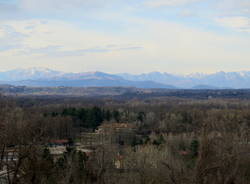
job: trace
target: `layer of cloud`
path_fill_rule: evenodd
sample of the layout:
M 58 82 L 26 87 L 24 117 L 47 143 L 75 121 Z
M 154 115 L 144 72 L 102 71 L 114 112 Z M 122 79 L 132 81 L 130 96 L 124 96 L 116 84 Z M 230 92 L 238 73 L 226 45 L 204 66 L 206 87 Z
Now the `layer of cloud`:
M 237 34 L 225 35 L 218 31 L 224 31 L 220 26 L 236 31 L 249 32 L 249 17 L 244 15 L 234 16 L 240 12 L 247 12 L 249 7 L 248 0 L 163 0 L 141 0 L 137 1 L 131 0 L 126 1 L 118 0 L 42 0 L 20 0 L 18 4 L 14 6 L 24 15 L 21 19 L 4 19 L 0 4 L 0 19 L 2 16 L 0 31 L 0 68 L 28 66 L 39 66 L 68 71 L 78 71 L 101 70 L 111 72 L 146 72 L 154 70 L 183 72 L 202 71 L 208 72 L 218 70 L 236 70 L 243 68 L 250 67 L 250 39 L 247 34 Z M 195 11 L 194 7 L 188 5 L 195 5 L 200 2 L 209 2 L 214 11 L 206 9 L 208 7 L 196 6 L 202 9 Z M 184 17 L 198 17 L 204 11 L 205 12 L 197 22 L 185 22 Z M 88 14 L 87 18 L 83 16 L 76 16 L 72 19 L 69 14 Z M 122 9 L 124 4 L 130 4 L 123 12 L 113 6 L 118 6 Z M 11 4 L 5 14 L 11 14 Z M 50 16 L 54 12 L 64 16 Z M 167 7 L 170 13 L 163 8 L 156 7 Z M 91 11 L 96 8 L 101 11 Z M 217 14 L 211 15 L 215 10 Z M 144 7 L 149 6 L 154 8 Z
M 231 16 L 234 15 L 250 15 L 250 1 L 248 0 L 220 0 L 215 3 L 215 7 L 217 7 L 219 11 L 223 14 Z
M 217 18 L 216 20 L 220 25 L 231 28 L 231 29 L 242 32 L 249 32 L 250 34 L 250 18 L 246 17 L 238 16 L 234 17 L 229 17 Z
M 181 6 L 189 4 L 199 2 L 203 0 L 149 0 L 145 2 L 146 6 L 153 7 L 171 6 Z
M 122 38 L 119 36 L 115 36 L 111 33 L 104 33 L 97 31 L 88 31 L 80 29 L 62 21 L 53 21 L 37 20 L 33 20 L 23 21 L 8 21 L 4 22 L 4 26 L 0 26 L 0 39 L 1 43 L 0 47 L 2 51 L 7 51 L 11 49 L 15 52 L 16 55 L 37 56 L 57 57 L 78 56 L 83 56 L 87 54 L 91 54 L 113 52 L 126 52 L 138 50 L 143 49 L 143 45 L 132 42 L 134 42 L 133 38 L 126 37 Z
M 126 29 L 130 33 L 125 32 L 118 34 L 106 33 L 99 31 L 87 31 L 61 21 L 47 21 L 41 20 L 19 21 L 10 21 L 3 23 L 12 28 L 11 32 L 15 32 L 24 35 L 28 35 L 13 43 L 19 43 L 19 46 L 14 49 L 0 52 L 0 56 L 1 60 L 0 67 L 9 66 L 12 64 L 16 67 L 29 66 L 39 66 L 57 69 L 67 71 L 81 71 L 100 70 L 108 72 L 122 72 L 126 71 L 135 72 L 148 72 L 153 70 L 164 71 L 175 71 L 182 72 L 203 71 L 210 72 L 224 67 L 224 70 L 230 70 L 226 67 L 230 62 L 232 66 L 244 67 L 249 66 L 248 62 L 250 58 L 249 50 L 250 46 L 250 39 L 245 39 L 235 36 L 226 36 L 210 32 L 202 31 L 169 21 L 159 21 L 143 19 L 131 19 L 130 23 Z M 8 44 L 7 38 L 2 44 L 3 46 Z
M 19 5 L 20 8 L 26 10 L 26 11 L 37 12 L 41 12 L 60 13 L 65 13 L 65 11 L 68 11 L 68 17 L 70 14 L 79 13 L 85 13 L 86 10 L 90 10 L 97 9 L 95 8 L 101 9 L 114 6 L 118 4 L 119 5 L 120 5 L 125 1 L 119 0 L 52 0 L 20 0 Z
M 143 47 L 135 46 L 107 46 L 101 47 L 99 46 L 91 48 L 84 49 L 66 50 L 61 46 L 46 46 L 48 47 L 38 48 L 26 48 L 22 49 L 19 53 L 21 55 L 35 55 L 51 57 L 59 57 L 78 56 L 83 56 L 87 54 L 94 54 L 99 53 L 114 52 L 121 51 L 132 50 L 143 49 Z
M 12 26 L 8 25 L 1 25 L 0 28 L 0 52 L 6 51 L 19 48 L 22 47 L 22 43 L 25 38 L 27 38 L 27 35 L 24 34 L 16 31 Z

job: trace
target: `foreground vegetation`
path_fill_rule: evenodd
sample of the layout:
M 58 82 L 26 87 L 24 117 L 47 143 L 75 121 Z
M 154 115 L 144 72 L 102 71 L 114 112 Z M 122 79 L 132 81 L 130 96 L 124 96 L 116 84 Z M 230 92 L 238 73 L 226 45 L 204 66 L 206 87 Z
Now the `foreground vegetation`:
M 250 101 L 235 99 L 214 99 L 206 100 L 169 98 L 163 97 L 112 99 L 111 97 L 103 99 L 68 98 L 62 99 L 47 97 L 40 98 L 36 97 L 15 98 L 1 96 L 0 101 L 0 169 L 6 172 L 0 177 L 5 177 L 5 182 L 12 184 L 85 184 L 89 183 L 108 184 L 128 184 L 154 184 L 245 184 L 250 182 Z M 51 153 L 50 144 L 53 140 L 68 140 L 65 151 L 58 156 Z M 97 136 L 101 137 L 90 144 L 86 144 L 85 135 Z M 90 152 L 85 151 L 87 148 Z

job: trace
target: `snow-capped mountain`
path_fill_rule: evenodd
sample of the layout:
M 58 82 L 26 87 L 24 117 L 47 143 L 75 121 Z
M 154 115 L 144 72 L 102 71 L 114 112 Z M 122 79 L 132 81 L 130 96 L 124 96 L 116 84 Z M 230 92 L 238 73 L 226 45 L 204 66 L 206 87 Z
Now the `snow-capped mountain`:
M 4 72 L 0 72 L 0 81 L 13 81 L 28 80 L 33 79 L 31 80 L 43 79 L 47 79 L 52 78 L 59 77 L 64 75 L 64 73 L 46 68 L 31 68 L 27 69 L 17 69 Z
M 246 88 L 250 88 L 250 71 L 234 72 L 219 72 L 211 74 L 196 73 L 187 75 L 179 75 L 167 73 L 154 72 L 135 75 L 127 73 L 119 74 L 111 74 L 100 72 L 71 73 L 67 73 L 44 68 L 31 68 L 29 69 L 18 69 L 4 72 L 0 72 L 0 78 L 1 84 L 8 84 L 34 86 L 82 86 L 86 87 L 91 86 L 129 86 L 143 88 L 175 88 L 175 86 L 178 88 L 201 89 L 205 89 Z
M 53 87 L 61 86 L 76 87 L 88 87 L 92 86 L 99 87 L 113 87 L 117 86 L 122 87 L 127 87 L 150 88 L 176 88 L 173 86 L 169 85 L 147 80 L 143 81 L 133 81 L 127 80 L 117 75 L 114 75 L 101 72 L 72 73 L 67 73 L 41 68 L 32 68 L 30 69 L 18 69 L 5 72 L 0 72 L 0 84 L 8 84 L 20 86 L 21 85 L 30 86 Z

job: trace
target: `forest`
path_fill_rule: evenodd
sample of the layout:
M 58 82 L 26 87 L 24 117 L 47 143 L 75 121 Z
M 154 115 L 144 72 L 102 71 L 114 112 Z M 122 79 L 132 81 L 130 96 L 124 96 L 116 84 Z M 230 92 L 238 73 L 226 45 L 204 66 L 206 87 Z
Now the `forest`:
M 22 96 L 10 96 L 0 95 L 0 184 L 128 184 L 245 184 L 250 183 L 250 100 L 238 98 L 201 98 L 157 96 L 150 96 L 142 98 L 127 95 L 123 98 L 116 98 L 111 96 L 100 98 L 90 97 Z

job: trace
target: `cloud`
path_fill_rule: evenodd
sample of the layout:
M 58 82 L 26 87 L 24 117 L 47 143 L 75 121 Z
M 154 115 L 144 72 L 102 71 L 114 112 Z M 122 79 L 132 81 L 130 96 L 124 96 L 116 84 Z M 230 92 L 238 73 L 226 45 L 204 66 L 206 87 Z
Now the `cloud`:
M 9 1 L 4 1 L 4 2 L 0 0 L 0 20 L 2 20 L 12 18 L 19 18 L 21 17 L 20 12 L 16 4 L 10 3 L 7 2 Z
M 146 6 L 151 7 L 155 7 L 170 6 L 181 6 L 189 4 L 199 2 L 203 0 L 149 0 L 145 2 Z
M 54 21 L 50 20 L 46 21 L 42 20 L 37 20 L 33 20 L 13 21 L 5 21 L 1 27 L 0 25 L 0 50 L 3 51 L 13 50 L 19 55 L 36 55 L 52 57 L 80 56 L 88 54 L 104 53 L 111 52 L 131 51 L 136 50 L 143 49 L 143 45 L 134 42 L 133 38 L 124 37 L 116 36 L 111 33 L 104 33 L 96 31 L 89 31 L 83 30 L 61 21 Z
M 27 38 L 27 35 L 21 33 L 16 31 L 12 26 L 8 25 L 1 25 L 0 28 L 0 52 L 16 49 L 20 48 L 22 47 L 22 43 L 25 38 Z
M 182 17 L 198 17 L 196 13 L 195 12 L 188 9 L 185 9 L 181 11 L 181 13 L 180 11 L 178 15 Z
M 95 8 L 102 9 L 111 6 L 118 4 L 116 3 L 121 3 L 124 1 L 120 0 L 20 0 L 19 7 L 25 10 L 33 12 L 37 12 L 62 13 L 66 11 L 68 11 L 68 16 L 71 14 L 80 13 L 76 11 L 70 11 L 73 10 L 78 10 L 82 13 L 86 13 L 82 11 L 97 9 Z
M 218 0 L 215 7 L 219 9 L 217 10 L 221 12 L 220 13 L 225 15 L 232 16 L 239 15 L 243 16 L 250 15 L 250 1 L 248 0 Z
M 250 34 L 250 18 L 246 17 L 238 16 L 234 17 L 229 17 L 217 18 L 216 20 L 220 25 L 231 28 L 231 29 L 242 32 L 249 32 Z
M 61 46 L 49 46 L 41 48 L 26 48 L 20 51 L 19 54 L 24 55 L 32 55 L 37 54 L 42 56 L 57 57 L 77 56 L 83 56 L 87 54 L 92 54 L 110 52 L 123 51 L 128 50 L 132 50 L 143 49 L 143 47 L 135 46 L 122 46 L 116 45 L 112 46 L 108 45 L 109 46 L 100 47 L 96 47 L 84 49 L 68 50 L 64 48 Z
M 136 39 L 136 35 L 132 36 L 124 34 L 115 34 L 111 32 L 104 32 L 101 30 L 87 30 L 63 21 L 38 19 L 33 19 L 29 20 L 10 20 L 2 21 L 1 24 L 6 26 L 0 30 L 0 49 L 2 50 L 0 53 L 0 65 L 1 69 L 32 66 L 43 67 L 56 68 L 60 70 L 73 71 L 83 71 L 82 66 L 89 67 L 84 71 L 95 70 L 94 67 L 107 67 L 118 66 L 117 63 L 110 66 L 109 61 L 120 61 L 117 57 L 122 58 L 137 58 L 136 53 L 141 53 L 144 49 L 144 43 L 141 41 Z M 102 60 L 102 64 L 98 63 Z
M 250 57 L 249 51 L 250 45 L 250 40 L 245 34 L 225 35 L 210 29 L 202 28 L 198 22 L 185 22 L 183 17 L 179 18 L 167 13 L 165 14 L 154 9 L 148 9 L 143 6 L 144 10 L 139 10 L 130 14 L 126 11 L 117 14 L 118 10 L 114 11 L 101 11 L 96 14 L 97 11 L 92 11 L 90 19 L 77 17 L 73 22 L 68 16 L 69 13 L 63 13 L 68 19 L 59 18 L 55 16 L 46 17 L 47 6 L 51 5 L 50 10 L 56 9 L 56 3 L 63 3 L 58 5 L 58 9 L 62 8 L 66 12 L 73 12 L 72 9 L 83 7 L 99 7 L 98 2 L 104 2 L 104 0 L 84 1 L 78 1 L 72 0 L 72 4 L 68 5 L 70 1 L 48 1 L 32 0 L 38 4 L 32 4 L 31 0 L 25 0 L 27 4 L 22 9 L 28 12 L 41 8 L 40 10 L 46 16 L 41 19 L 36 17 L 27 19 L 1 21 L 1 25 L 5 25 L 0 32 L 0 68 L 2 69 L 8 66 L 18 67 L 25 66 L 39 66 L 52 68 L 67 71 L 78 71 L 101 70 L 109 72 L 121 72 L 128 71 L 132 72 L 167 71 L 186 72 L 199 71 L 230 70 L 229 68 L 236 70 L 243 67 L 250 67 L 249 61 Z M 242 18 L 233 21 L 224 16 L 216 20 L 221 25 L 238 30 L 247 30 L 247 21 Z M 172 6 L 180 6 L 194 3 L 199 1 L 189 1 L 185 0 L 173 1 L 166 1 L 162 4 L 152 6 L 171 6 L 177 14 L 181 8 Z M 188 7 L 186 12 L 182 16 L 192 16 L 193 9 Z M 208 19 L 200 19 L 202 22 Z M 82 13 L 86 12 L 83 8 Z M 206 21 L 204 24 L 209 25 Z M 151 17 L 152 14 L 157 15 Z
M 163 71 L 175 71 L 180 72 L 205 71 L 207 72 L 221 69 L 225 70 L 228 63 L 235 66 L 237 60 L 237 67 L 248 66 L 246 63 L 250 58 L 249 51 L 250 39 L 230 35 L 230 36 L 218 34 L 213 32 L 203 31 L 180 24 L 169 21 L 160 21 L 137 18 L 127 20 L 131 23 L 125 27 L 123 32 L 115 33 L 98 30 L 86 30 L 61 21 L 54 21 L 50 20 L 46 21 L 41 20 L 21 21 L 11 21 L 5 24 L 14 28 L 16 32 L 30 35 L 22 40 L 22 47 L 17 50 L 18 56 L 13 56 L 13 53 L 6 53 L 6 58 L 10 58 L 12 62 L 19 63 L 14 60 L 18 59 L 22 65 L 29 65 L 25 62 L 32 61 L 33 66 L 40 66 L 58 69 L 67 71 L 92 70 L 101 70 L 109 72 L 137 71 L 146 72 L 154 70 Z M 34 61 L 40 64 L 35 65 Z

